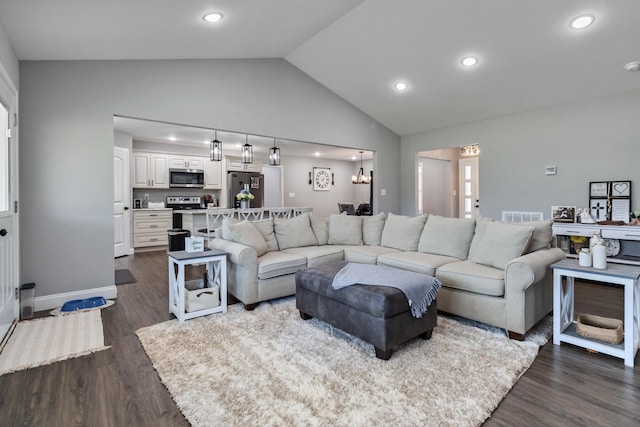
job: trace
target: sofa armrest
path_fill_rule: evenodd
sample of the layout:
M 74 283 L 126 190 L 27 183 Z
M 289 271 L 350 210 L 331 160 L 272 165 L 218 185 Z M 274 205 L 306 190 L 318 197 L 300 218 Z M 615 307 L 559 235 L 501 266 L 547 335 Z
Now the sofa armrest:
M 253 265 L 257 265 L 257 254 L 255 249 L 245 245 L 227 240 L 221 239 L 211 239 L 209 242 L 209 248 L 222 250 L 228 253 L 228 259 L 234 264 L 241 265 L 245 267 Z
M 222 239 L 213 239 L 209 241 L 209 248 L 222 250 L 228 253 L 227 260 L 228 269 L 227 282 L 227 291 L 246 305 L 244 306 L 259 302 L 258 281 L 258 267 L 257 252 L 251 247 L 238 243 Z
M 552 248 L 535 251 L 522 256 L 509 262 L 505 270 L 505 293 L 507 294 L 511 291 L 523 291 L 533 284 L 538 282 L 544 278 L 548 270 L 550 265 L 565 258 L 565 254 L 560 248 Z

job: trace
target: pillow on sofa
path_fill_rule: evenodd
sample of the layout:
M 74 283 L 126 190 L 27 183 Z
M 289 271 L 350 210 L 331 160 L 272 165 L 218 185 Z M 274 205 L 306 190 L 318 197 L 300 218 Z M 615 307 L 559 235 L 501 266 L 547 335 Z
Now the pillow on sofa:
M 469 260 L 472 254 L 482 249 L 480 248 L 475 248 L 482 243 L 482 238 L 486 231 L 486 225 L 494 221 L 491 217 L 485 217 L 478 215 L 475 219 L 475 232 L 469 248 L 469 253 L 468 258 Z
M 328 243 L 331 245 L 363 245 L 362 232 L 362 217 L 358 216 L 333 214 L 329 218 L 329 236 Z
M 362 233 L 363 241 L 365 245 L 374 246 L 379 246 L 381 243 L 381 237 L 385 222 L 385 216 L 384 212 L 379 213 L 379 214 L 371 216 L 363 216 Z
M 435 215 L 430 215 L 427 220 L 418 244 L 418 251 L 428 253 L 439 255 L 454 257 L 462 260 L 466 260 L 469 252 L 469 248 L 474 235 L 476 225 L 475 219 L 459 218 L 452 218 Z
M 427 216 L 423 215 L 412 217 L 401 215 L 396 215 L 390 212 L 385 222 L 381 237 L 381 245 L 387 247 L 398 249 L 405 251 L 417 251 L 418 242 L 424 226 Z
M 528 253 L 543 249 L 550 249 L 553 236 L 552 225 L 553 222 L 550 218 L 549 220 L 514 223 L 515 225 L 528 226 L 533 226 L 534 230 L 528 245 L 524 253 Z
M 526 249 L 534 229 L 534 226 L 525 226 L 499 222 L 485 222 L 484 229 L 480 236 L 476 234 L 473 238 L 469 253 L 469 260 L 481 264 L 501 269 L 505 269 L 507 264 L 512 260 L 522 255 Z
M 240 220 L 234 218 L 226 217 L 223 220 L 221 228 L 221 237 L 225 240 L 234 241 L 234 239 L 230 229 L 230 224 L 235 224 L 240 222 Z
M 258 230 L 261 233 L 265 240 L 267 245 L 267 252 L 278 251 L 279 249 L 274 230 L 273 219 L 266 219 L 268 220 L 257 221 L 251 222 Z
M 310 217 L 311 226 L 319 245 L 327 245 L 329 237 L 329 218 L 318 218 L 312 215 Z
M 310 214 L 307 212 L 293 218 L 288 219 L 274 218 L 274 229 L 278 245 L 281 251 L 283 249 L 307 246 L 314 246 L 318 244 L 317 240 L 311 227 L 310 220 Z
M 229 225 L 229 228 L 234 241 L 245 245 L 251 247 L 256 250 L 257 255 L 260 256 L 264 255 L 267 251 L 267 244 L 263 236 L 260 232 L 251 222 L 244 220 L 244 221 Z

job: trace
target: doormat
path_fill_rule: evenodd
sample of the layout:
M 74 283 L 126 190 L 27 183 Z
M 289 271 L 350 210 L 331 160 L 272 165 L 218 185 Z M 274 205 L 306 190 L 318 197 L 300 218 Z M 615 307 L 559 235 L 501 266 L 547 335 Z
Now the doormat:
M 84 355 L 110 348 L 104 345 L 103 328 L 100 309 L 95 311 L 79 312 L 66 316 L 50 317 L 18 322 L 15 328 L 0 353 L 0 375 L 48 364 Z
M 131 272 L 127 269 L 121 269 L 119 270 L 115 270 L 115 285 L 120 285 L 125 284 L 136 283 L 137 281 Z

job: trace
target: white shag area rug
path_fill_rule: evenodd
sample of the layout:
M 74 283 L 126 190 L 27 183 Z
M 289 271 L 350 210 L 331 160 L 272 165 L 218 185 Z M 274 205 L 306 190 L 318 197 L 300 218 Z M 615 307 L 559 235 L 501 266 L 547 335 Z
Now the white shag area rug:
M 301 319 L 295 307 L 295 298 L 259 304 L 254 312 L 245 312 L 240 303 L 229 307 L 229 312 L 189 320 L 182 324 L 175 320 L 140 329 L 137 334 L 160 377 L 187 420 L 194 426 L 224 425 L 229 426 L 360 426 L 477 426 L 484 422 L 534 360 L 540 347 L 550 338 L 552 329 L 551 318 L 546 318 L 521 342 L 508 339 L 502 330 L 440 316 L 430 340 L 415 339 L 395 349 L 390 361 L 377 360 L 372 346 L 321 321 Z
M 63 316 L 50 317 L 18 322 L 0 353 L 0 375 L 39 366 L 88 354 L 109 348 L 104 345 L 103 327 L 100 309 L 91 311 L 78 312 Z

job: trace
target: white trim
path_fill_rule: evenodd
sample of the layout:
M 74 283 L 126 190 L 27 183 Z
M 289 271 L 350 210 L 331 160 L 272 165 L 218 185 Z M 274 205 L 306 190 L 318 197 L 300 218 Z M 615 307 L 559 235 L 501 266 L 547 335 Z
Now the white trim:
M 41 311 L 61 307 L 66 302 L 71 300 L 84 299 L 100 296 L 104 297 L 106 299 L 113 299 L 117 298 L 117 289 L 115 285 L 96 288 L 85 290 L 49 295 L 35 298 L 35 307 L 34 311 Z

